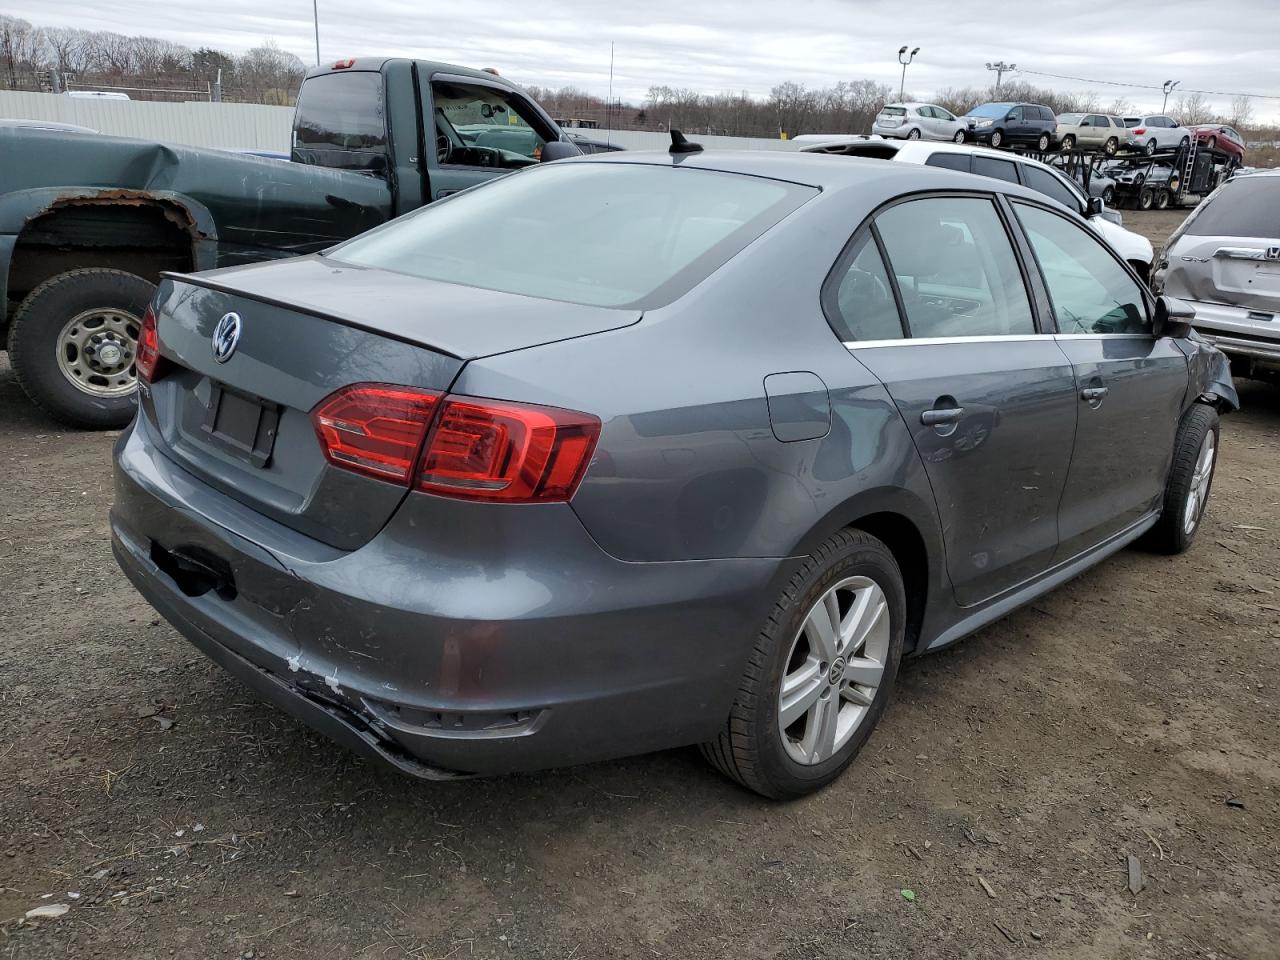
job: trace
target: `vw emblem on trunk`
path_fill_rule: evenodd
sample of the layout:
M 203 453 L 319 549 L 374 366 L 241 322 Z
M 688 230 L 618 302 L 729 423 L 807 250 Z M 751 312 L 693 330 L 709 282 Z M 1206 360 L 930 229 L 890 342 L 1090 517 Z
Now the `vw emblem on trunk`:
M 215 360 L 220 363 L 225 363 L 231 358 L 237 348 L 241 336 L 242 324 L 241 316 L 234 312 L 229 312 L 221 317 L 214 329 L 211 340 L 212 350 Z

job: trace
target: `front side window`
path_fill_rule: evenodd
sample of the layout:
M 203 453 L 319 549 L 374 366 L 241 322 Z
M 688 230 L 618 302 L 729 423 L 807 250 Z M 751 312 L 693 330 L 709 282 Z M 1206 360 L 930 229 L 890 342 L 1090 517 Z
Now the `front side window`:
M 1009 112 L 1006 118 L 1011 121 L 1021 121 L 1025 115 L 1022 107 L 1014 107 Z
M 446 81 L 433 81 L 431 85 L 434 110 L 437 162 L 441 164 L 506 169 L 516 169 L 537 163 L 550 132 L 529 105 L 519 97 L 499 88 Z
M 1033 314 L 1013 248 L 992 200 L 969 197 L 932 197 L 896 204 L 875 220 L 903 301 L 911 337 L 957 337 L 1035 334 Z
M 550 164 L 499 179 L 428 206 L 337 247 L 327 255 L 341 261 L 485 289 L 590 305 L 647 309 L 669 303 L 701 281 L 789 213 L 819 192 L 815 188 L 759 177 L 655 164 L 574 162 Z
M 1026 186 L 1065 205 L 1070 209 L 1078 212 L 1081 208 L 1080 198 L 1061 178 L 1047 171 L 1025 163 L 1022 167 L 1023 180 Z
M 379 72 L 356 71 L 318 75 L 305 81 L 300 91 L 296 108 L 291 159 L 295 162 L 384 176 L 387 162 L 387 145 L 382 76 Z
M 1141 287 L 1090 231 L 1056 214 L 1016 202 L 1017 214 L 1035 254 L 1048 290 L 1060 332 L 1066 334 L 1150 334 L 1150 324 Z
M 842 342 L 899 339 L 904 335 L 890 280 L 873 237 L 868 230 L 842 260 L 848 267 L 838 265 L 834 274 L 832 292 L 829 296 L 827 313 L 832 326 Z

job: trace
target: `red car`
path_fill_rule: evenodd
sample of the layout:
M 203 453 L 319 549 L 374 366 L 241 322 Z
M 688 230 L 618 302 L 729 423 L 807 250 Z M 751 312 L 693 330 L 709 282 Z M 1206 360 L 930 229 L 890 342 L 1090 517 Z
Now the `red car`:
M 1245 152 L 1245 144 L 1242 136 L 1234 129 L 1228 126 L 1219 124 L 1203 124 L 1189 127 L 1199 144 L 1215 151 L 1234 156 L 1242 160 Z

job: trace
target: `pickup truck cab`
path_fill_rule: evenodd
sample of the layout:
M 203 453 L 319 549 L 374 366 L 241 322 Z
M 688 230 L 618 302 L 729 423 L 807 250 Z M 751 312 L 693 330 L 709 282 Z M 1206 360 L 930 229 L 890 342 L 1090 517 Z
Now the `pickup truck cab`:
M 359 57 L 309 71 L 298 96 L 288 163 L 248 154 L 36 129 L 0 129 L 0 168 L 6 172 L 0 192 L 0 340 L 22 387 L 36 404 L 63 424 L 93 428 L 121 427 L 134 415 L 135 357 L 140 321 L 162 271 L 188 272 L 316 252 L 434 200 L 533 164 L 580 153 L 545 111 L 520 88 L 493 73 L 420 60 Z

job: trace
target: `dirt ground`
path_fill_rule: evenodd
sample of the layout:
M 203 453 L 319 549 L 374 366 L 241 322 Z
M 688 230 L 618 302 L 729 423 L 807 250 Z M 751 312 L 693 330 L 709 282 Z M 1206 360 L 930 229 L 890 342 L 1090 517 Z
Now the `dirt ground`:
M 30 407 L 0 359 L 0 958 L 301 958 L 635 957 L 1204 958 L 1280 958 L 1280 468 L 1280 388 L 1241 383 L 1244 410 L 1224 421 L 1222 456 L 1206 522 L 1192 551 L 1174 559 L 1131 550 L 945 652 L 906 663 L 887 719 L 850 772 L 822 794 L 785 806 L 762 801 L 716 776 L 691 749 L 532 776 L 444 785 L 421 784 L 373 768 L 253 698 L 177 636 L 134 593 L 110 558 L 106 520 L 112 435 L 62 432 Z M 1166 236 L 1178 214 L 1126 215 L 1126 222 Z M 28 909 L 66 904 L 61 919 L 22 920 Z M 1143 889 L 1130 893 L 1127 856 L 1139 860 Z

